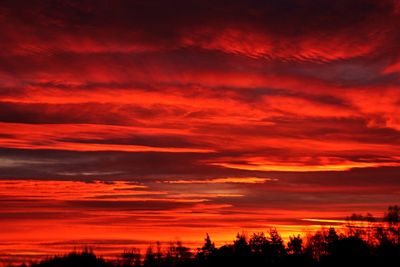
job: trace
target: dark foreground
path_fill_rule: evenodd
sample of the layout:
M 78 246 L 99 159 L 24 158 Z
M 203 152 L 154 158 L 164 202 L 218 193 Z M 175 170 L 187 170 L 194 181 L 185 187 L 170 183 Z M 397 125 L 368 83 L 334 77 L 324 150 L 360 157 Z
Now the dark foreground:
M 126 251 L 118 258 L 114 260 L 105 260 L 89 250 L 71 253 L 62 257 L 58 256 L 36 263 L 30 264 L 31 267 L 126 267 L 137 266 L 154 267 L 193 266 L 204 267 L 208 266 L 217 267 L 242 266 L 246 267 L 261 266 L 305 266 L 316 267 L 333 266 L 337 267 L 344 266 L 383 266 L 400 266 L 400 207 L 394 206 L 389 208 L 383 219 L 378 221 L 370 215 L 364 216 L 355 214 L 348 218 L 346 230 L 339 234 L 334 228 L 324 229 L 306 237 L 292 236 L 286 245 L 275 229 L 271 229 L 266 236 L 264 233 L 256 233 L 248 237 L 239 233 L 233 243 L 217 248 L 207 234 L 203 247 L 193 251 L 178 242 L 164 248 L 159 244 L 155 247 L 149 247 L 143 256 L 137 248 Z

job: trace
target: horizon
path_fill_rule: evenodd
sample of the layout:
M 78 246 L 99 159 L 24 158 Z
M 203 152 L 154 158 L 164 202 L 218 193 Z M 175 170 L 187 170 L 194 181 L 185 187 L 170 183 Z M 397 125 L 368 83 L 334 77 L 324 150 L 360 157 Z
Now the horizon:
M 0 4 L 0 259 L 12 258 L 22 254 L 37 258 L 53 255 L 90 241 L 105 254 L 135 245 L 145 247 L 149 242 L 179 240 L 191 247 L 201 242 L 207 232 L 218 245 L 231 241 L 236 233 L 265 231 L 269 227 L 276 227 L 285 240 L 295 233 L 313 232 L 326 225 L 341 227 L 350 214 L 370 214 L 382 218 L 387 207 L 400 204 L 400 19 L 400 0 L 256 0 L 244 1 L 178 0 L 100 0 L 4 1 Z

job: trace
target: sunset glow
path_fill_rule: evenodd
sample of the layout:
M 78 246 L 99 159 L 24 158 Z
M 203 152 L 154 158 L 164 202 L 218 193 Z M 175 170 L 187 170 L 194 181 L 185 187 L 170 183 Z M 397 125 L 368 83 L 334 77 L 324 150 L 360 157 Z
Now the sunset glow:
M 157 241 L 181 240 L 193 249 L 199 246 L 207 232 L 218 245 L 230 240 L 239 232 L 251 233 L 276 227 L 284 238 L 331 225 L 340 227 L 352 212 L 381 215 L 385 207 L 400 202 L 400 5 L 398 0 L 300 1 L 179 1 L 107 1 L 26 1 L 1 1 L 0 11 L 0 262 L 36 258 L 88 245 L 107 257 L 130 247 L 145 248 Z

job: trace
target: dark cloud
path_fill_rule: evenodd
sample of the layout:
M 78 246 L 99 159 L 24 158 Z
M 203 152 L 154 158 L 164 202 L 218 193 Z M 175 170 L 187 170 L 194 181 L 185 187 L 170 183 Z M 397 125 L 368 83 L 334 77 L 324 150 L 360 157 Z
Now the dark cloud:
M 92 209 L 97 210 L 99 209 L 104 210 L 111 210 L 115 209 L 127 211 L 136 211 L 140 210 L 145 211 L 170 210 L 174 209 L 179 208 L 189 207 L 193 205 L 192 203 L 185 203 L 162 201 L 156 201 L 158 200 L 150 201 L 110 201 L 90 200 L 80 201 L 69 201 L 67 204 L 74 208 Z
M 143 125 L 143 120 L 161 119 L 166 116 L 176 116 L 184 117 L 187 111 L 174 106 L 171 107 L 158 105 L 148 107 L 144 107 L 136 105 L 126 105 L 93 103 L 93 102 L 74 104 L 58 104 L 36 103 L 22 103 L 0 102 L 0 121 L 7 122 L 27 123 L 36 124 L 99 124 L 124 125 Z
M 47 179 L 82 179 L 86 180 L 99 179 L 131 179 L 138 180 L 151 178 L 184 176 L 189 177 L 206 177 L 242 174 L 246 175 L 253 172 L 243 171 L 202 164 L 200 160 L 210 159 L 214 156 L 210 154 L 182 153 L 171 153 L 141 152 L 135 153 L 113 152 L 75 152 L 44 150 L 25 150 L 3 149 L 1 153 L 3 157 L 15 162 L 22 161 L 23 165 L 11 166 L 2 166 L 2 178 L 9 178 L 15 177 Z M 29 163 L 30 159 L 34 159 L 38 162 Z

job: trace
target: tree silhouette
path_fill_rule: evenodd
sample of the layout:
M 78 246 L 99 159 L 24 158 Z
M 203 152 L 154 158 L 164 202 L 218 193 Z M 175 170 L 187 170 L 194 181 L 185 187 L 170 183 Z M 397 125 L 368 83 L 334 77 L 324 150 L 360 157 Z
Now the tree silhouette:
M 288 245 L 288 250 L 289 254 L 295 255 L 299 255 L 302 254 L 303 250 L 303 241 L 300 235 L 296 235 L 298 236 L 291 236 L 289 239 Z
M 172 242 L 167 248 L 162 248 L 161 243 L 157 242 L 156 253 L 150 245 L 142 259 L 139 249 L 126 250 L 117 261 L 107 261 L 98 257 L 90 250 L 86 249 L 80 253 L 74 252 L 61 257 L 56 256 L 28 266 L 33 267 L 137 267 L 141 266 L 148 267 L 218 267 L 222 266 L 233 267 L 284 267 L 288 266 L 307 267 L 344 267 L 348 266 L 373 267 L 399 266 L 400 258 L 399 230 L 400 220 L 400 208 L 396 206 L 390 206 L 382 219 L 378 221 L 369 214 L 365 215 L 354 214 L 347 218 L 346 228 L 339 231 L 331 226 L 328 230 L 324 228 L 308 235 L 305 243 L 301 235 L 294 235 L 290 237 L 286 246 L 278 231 L 272 227 L 266 235 L 262 232 L 252 234 L 248 239 L 246 234 L 237 234 L 236 239 L 230 244 L 226 244 L 217 248 L 207 233 L 203 245 L 195 254 L 180 242 Z M 27 267 L 26 264 L 19 267 Z
M 331 248 L 328 257 L 324 258 L 324 262 L 326 266 L 368 266 L 371 262 L 370 255 L 370 249 L 366 241 L 357 236 L 349 236 L 347 237 L 343 237 L 335 241 L 331 244 Z
M 150 245 L 147 249 L 144 260 L 143 265 L 147 267 L 153 267 L 157 266 L 157 263 L 155 254 L 153 253 L 153 249 Z
M 208 233 L 207 233 L 205 238 L 204 240 L 204 244 L 198 251 L 196 256 L 198 261 L 203 264 L 208 261 L 209 262 L 213 261 L 212 257 L 215 256 L 216 248 L 215 249 L 215 244 L 212 242 L 210 237 Z
M 140 250 L 135 248 L 134 248 L 130 250 L 125 250 L 121 256 L 122 261 L 120 265 L 123 267 L 132 267 L 141 266 L 141 257 Z
M 112 267 L 112 264 L 106 262 L 101 258 L 96 257 L 94 253 L 88 250 L 86 250 L 80 253 L 72 252 L 65 256 L 61 257 L 56 256 L 48 260 L 45 260 L 37 264 L 32 264 L 31 267 L 72 267 L 70 266 L 79 267 Z
M 268 240 L 263 232 L 259 233 L 254 233 L 250 238 L 249 243 L 251 251 L 255 254 L 260 255 L 265 253 L 270 246 L 270 241 Z

